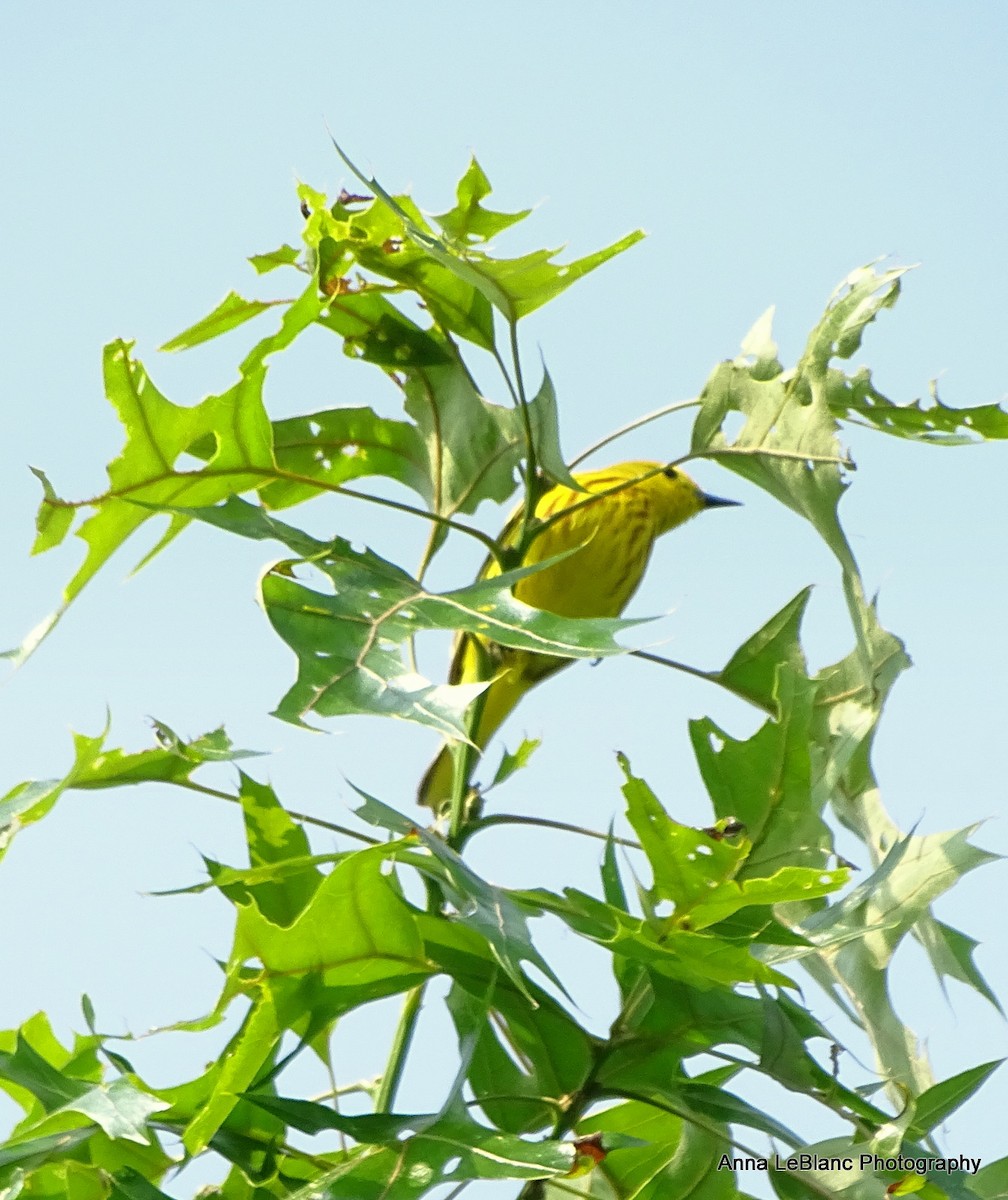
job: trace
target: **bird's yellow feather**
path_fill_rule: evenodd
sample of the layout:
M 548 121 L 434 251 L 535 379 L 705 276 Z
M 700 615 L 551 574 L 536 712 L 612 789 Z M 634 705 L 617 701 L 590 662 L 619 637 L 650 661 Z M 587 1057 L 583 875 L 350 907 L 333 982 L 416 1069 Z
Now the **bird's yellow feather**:
M 532 607 L 573 618 L 615 617 L 621 614 L 643 578 L 655 539 L 707 508 L 734 503 L 705 495 L 692 479 L 679 469 L 656 462 L 633 461 L 573 476 L 583 492 L 558 484 L 541 496 L 534 514 L 539 521 L 549 522 L 531 544 L 525 556 L 525 565 L 534 564 L 579 547 L 572 555 L 516 583 L 514 596 Z M 493 680 L 480 699 L 479 719 L 471 738 L 481 750 L 528 689 L 574 660 L 508 648 L 467 633 L 456 638 L 449 679 L 453 684 Z M 419 786 L 418 801 L 440 812 L 451 798 L 453 767 L 450 747 L 445 746 L 437 756 Z M 497 563 L 491 559 L 480 574 L 486 579 L 500 573 Z M 507 544 L 518 524 L 517 513 L 505 528 L 502 541 Z

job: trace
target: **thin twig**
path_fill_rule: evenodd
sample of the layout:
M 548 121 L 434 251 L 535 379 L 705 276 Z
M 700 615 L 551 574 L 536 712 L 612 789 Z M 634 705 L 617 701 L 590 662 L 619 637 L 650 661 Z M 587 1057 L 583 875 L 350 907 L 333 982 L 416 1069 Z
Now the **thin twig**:
M 581 452 L 569 465 L 572 469 L 594 453 L 621 437 L 643 426 L 671 413 L 699 405 L 699 400 L 694 398 L 686 401 L 680 401 L 662 407 L 632 421 L 607 435 Z
M 548 818 L 505 813 L 500 813 L 481 818 L 467 829 L 467 835 L 471 837 L 475 833 L 492 826 L 510 824 L 535 826 L 573 833 L 604 841 L 611 839 L 615 844 L 638 850 L 643 849 L 639 843 L 631 839 L 615 836 L 569 823 Z
M 370 845 L 382 844 L 380 840 L 349 828 L 284 806 L 286 812 L 293 818 L 304 823 L 325 829 L 331 832 L 340 833 Z M 177 786 L 240 805 L 240 798 L 232 794 L 202 785 L 189 780 L 175 781 Z
M 755 697 L 732 686 L 724 680 L 722 673 L 705 671 L 682 662 L 643 650 L 629 651 L 630 655 L 689 675 L 720 687 L 731 694 L 759 708 L 775 719 L 779 716 L 776 707 L 761 701 Z

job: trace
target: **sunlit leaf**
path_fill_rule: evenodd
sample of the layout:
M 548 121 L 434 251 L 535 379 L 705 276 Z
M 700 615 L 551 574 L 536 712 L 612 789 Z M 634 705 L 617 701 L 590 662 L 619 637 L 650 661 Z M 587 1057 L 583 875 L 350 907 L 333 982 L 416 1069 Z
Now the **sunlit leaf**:
M 498 212 L 485 208 L 481 202 L 493 192 L 490 182 L 474 156 L 458 183 L 456 192 L 457 200 L 456 207 L 432 219 L 442 228 L 449 238 L 470 243 L 489 241 L 498 234 L 525 219 L 533 210 L 527 209 L 511 213 Z
M 276 302 L 247 300 L 232 291 L 215 309 L 204 318 L 170 340 L 159 348 L 163 351 L 172 351 L 189 348 L 219 336 L 239 326 L 272 307 Z
M 785 865 L 758 877 L 751 869 L 744 878 L 742 872 L 752 848 L 746 837 L 734 842 L 713 837 L 706 831 L 673 821 L 645 782 L 631 773 L 628 762 L 621 755 L 621 763 L 626 779 L 623 790 L 628 802 L 628 818 L 644 848 L 654 876 L 654 884 L 648 895 L 654 907 L 670 900 L 675 908 L 668 920 L 679 928 L 700 930 L 716 924 L 743 907 L 816 899 L 840 888 L 848 877 L 848 871 Z

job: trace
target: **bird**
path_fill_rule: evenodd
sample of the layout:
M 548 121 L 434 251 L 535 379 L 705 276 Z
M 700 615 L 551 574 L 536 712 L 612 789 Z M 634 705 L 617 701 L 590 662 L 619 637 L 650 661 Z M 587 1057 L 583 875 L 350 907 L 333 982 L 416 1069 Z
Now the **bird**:
M 641 583 L 656 539 L 707 509 L 734 506 L 740 502 L 706 494 L 680 467 L 641 459 L 572 475 L 577 489 L 558 483 L 546 490 L 535 507 L 535 519 L 546 524 L 528 547 L 522 566 L 532 565 L 572 550 L 564 559 L 519 580 L 512 590 L 516 598 L 529 606 L 568 618 L 618 617 Z M 482 751 L 504 720 L 530 689 L 575 660 L 507 647 L 466 631 L 455 638 L 449 676 L 450 684 L 491 681 L 480 697 L 471 741 Z M 444 744 L 418 786 L 417 802 L 442 813 L 451 800 L 454 766 L 451 741 Z M 499 539 L 501 546 L 515 545 L 520 522 L 520 509 L 511 516 Z M 479 572 L 482 579 L 500 574 L 500 565 L 491 557 Z

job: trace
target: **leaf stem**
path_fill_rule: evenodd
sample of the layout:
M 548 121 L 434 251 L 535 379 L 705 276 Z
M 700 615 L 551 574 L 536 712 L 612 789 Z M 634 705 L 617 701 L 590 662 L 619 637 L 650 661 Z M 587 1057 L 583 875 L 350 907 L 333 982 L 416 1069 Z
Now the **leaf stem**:
M 307 824 L 325 829 L 331 832 L 339 833 L 370 845 L 380 845 L 380 840 L 336 823 L 284 806 L 285 811 L 293 818 Z M 226 792 L 187 780 L 173 781 L 177 786 L 235 804 L 240 805 L 239 797 Z
M 395 1101 L 396 1094 L 401 1080 L 421 1009 L 426 983 L 411 989 L 404 1002 L 392 1044 L 385 1072 L 375 1100 L 375 1112 L 388 1113 Z
M 526 447 L 525 491 L 521 529 L 514 550 L 516 561 L 521 562 L 534 534 L 536 508 L 542 492 L 542 483 L 539 470 L 537 452 L 521 365 L 517 334 L 517 320 L 508 320 L 509 338 L 518 406 L 521 416 Z
M 475 527 L 431 511 L 398 501 L 365 493 L 340 485 L 333 485 L 328 489 L 337 493 L 398 510 L 405 513 L 423 518 L 429 521 L 466 534 L 480 541 L 503 569 L 504 565 L 504 557 L 496 539 Z
M 725 681 L 720 672 L 703 670 L 682 662 L 643 650 L 632 650 L 630 655 L 689 675 L 720 687 L 739 698 L 759 708 L 773 718 L 777 719 L 778 713 L 776 707 L 766 704 L 755 697 L 734 687 Z
M 655 410 L 624 425 L 591 445 L 580 453 L 569 465 L 572 469 L 593 454 L 623 436 L 645 425 L 672 413 L 692 407 L 698 406 L 700 402 L 698 398 L 694 398 L 684 401 L 678 401 Z
M 496 825 L 523 825 L 546 828 L 573 833 L 603 841 L 609 840 L 610 834 L 569 823 L 549 818 L 506 813 L 497 813 L 474 821 L 467 830 L 467 840 L 476 833 Z M 641 851 L 642 846 L 634 840 L 621 837 L 613 836 L 612 841 L 616 844 Z
M 167 470 L 129 486 L 110 490 L 103 494 L 86 499 L 74 501 L 45 497 L 42 502 L 53 508 L 97 508 L 110 497 L 138 504 L 142 507 L 161 512 L 186 511 L 186 505 L 158 504 L 139 499 L 134 500 L 129 493 L 143 490 L 169 479 L 181 480 L 190 479 L 196 480 L 217 479 L 235 475 L 264 477 L 269 482 L 280 480 L 310 486 L 320 491 L 342 495 L 399 511 L 458 531 L 479 540 L 502 567 L 504 558 L 496 539 L 477 528 L 438 513 L 400 501 L 359 491 L 341 484 L 330 483 L 314 477 L 280 469 L 242 465 L 232 469 L 220 470 L 210 468 L 188 471 Z M 255 491 L 256 487 L 250 486 L 240 491 Z
M 813 463 L 838 465 L 853 470 L 856 464 L 847 456 L 837 455 L 819 455 L 786 450 L 761 447 L 731 446 L 720 447 L 712 447 L 704 451 L 690 454 L 677 461 L 683 462 L 698 458 L 717 458 L 723 456 L 758 456 Z

